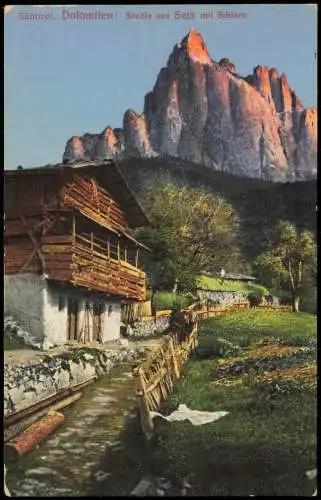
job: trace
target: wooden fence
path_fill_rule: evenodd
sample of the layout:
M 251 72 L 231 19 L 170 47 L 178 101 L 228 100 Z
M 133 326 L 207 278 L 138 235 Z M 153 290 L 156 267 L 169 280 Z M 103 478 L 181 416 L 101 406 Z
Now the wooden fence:
M 138 408 L 143 433 L 147 440 L 151 437 L 153 429 L 153 423 L 149 412 L 159 410 L 162 402 L 167 398 L 173 387 L 174 381 L 180 377 L 182 368 L 190 353 L 197 345 L 197 325 L 188 336 L 185 341 L 180 342 L 176 333 L 165 336 L 162 343 L 158 349 L 154 352 L 143 362 L 133 370 L 133 375 L 135 379 L 136 393 Z
M 143 433 L 147 440 L 151 437 L 153 430 L 153 422 L 150 415 L 150 411 L 155 411 L 159 410 L 162 402 L 167 398 L 173 387 L 175 380 L 179 378 L 184 364 L 188 358 L 190 353 L 198 346 L 197 325 L 184 341 L 180 342 L 177 333 L 172 333 L 164 337 L 163 341 L 159 348 L 137 367 L 133 371 L 133 375 L 135 379 L 136 393 L 138 408 Z M 249 308 L 249 302 L 246 300 L 222 305 L 210 306 L 204 300 L 198 303 L 199 308 L 197 312 L 198 319 L 204 319 L 218 317 L 227 313 L 232 310 L 240 310 Z M 291 311 L 291 306 L 282 306 L 264 305 L 257 308 L 263 308 L 282 311 Z M 196 305 L 192 305 L 182 310 L 186 313 Z
M 199 319 L 205 319 L 214 317 L 218 317 L 232 310 L 237 309 L 237 310 L 249 308 L 249 302 L 246 300 L 240 301 L 227 304 L 222 304 L 214 306 L 210 306 L 209 304 L 204 304 L 204 301 L 202 302 L 203 308 L 198 311 L 198 315 Z

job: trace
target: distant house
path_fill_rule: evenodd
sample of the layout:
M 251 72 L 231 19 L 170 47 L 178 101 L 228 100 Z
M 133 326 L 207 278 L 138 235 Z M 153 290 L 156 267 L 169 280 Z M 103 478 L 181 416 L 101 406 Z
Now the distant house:
M 138 302 L 146 299 L 146 277 L 140 266 L 142 251 L 149 250 L 134 238 L 130 229 L 148 224 L 148 219 L 127 185 L 114 162 L 105 160 L 52 165 L 42 167 L 4 172 L 5 184 L 5 276 L 4 283 L 5 292 L 4 313 L 12 316 L 42 344 L 44 349 L 53 344 L 59 345 L 71 340 L 82 342 L 93 341 L 104 342 L 117 339 L 120 334 L 121 302 Z
M 229 280 L 245 282 L 250 283 L 256 280 L 256 278 L 252 276 L 249 276 L 241 274 L 232 274 L 226 273 L 224 277 L 224 280 Z

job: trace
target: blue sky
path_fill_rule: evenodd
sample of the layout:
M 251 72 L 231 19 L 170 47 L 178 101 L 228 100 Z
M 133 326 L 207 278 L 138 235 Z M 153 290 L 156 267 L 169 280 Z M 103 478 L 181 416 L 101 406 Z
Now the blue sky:
M 317 10 L 310 5 L 222 5 L 203 5 L 86 6 L 62 7 L 16 6 L 5 14 L 5 169 L 12 169 L 21 164 L 25 167 L 38 166 L 61 161 L 66 141 L 73 135 L 101 132 L 106 126 L 121 127 L 124 111 L 130 108 L 142 112 L 145 94 L 153 88 L 158 72 L 166 63 L 175 43 L 179 43 L 192 26 L 202 34 L 211 56 L 215 61 L 227 56 L 235 65 L 238 72 L 244 76 L 252 72 L 253 67 L 259 64 L 277 68 L 280 73 L 285 72 L 291 87 L 307 107 L 316 106 L 317 92 L 315 51 L 317 44 Z M 70 12 L 113 12 L 113 20 L 82 20 L 62 19 L 63 10 Z M 209 11 L 246 12 L 246 18 L 230 20 L 200 20 L 200 12 Z M 126 20 L 126 12 L 148 12 L 154 17 L 150 20 Z M 53 15 L 54 19 L 29 21 L 21 18 L 24 13 Z M 155 20 L 155 13 L 169 13 L 170 20 Z M 194 19 L 174 19 L 182 14 Z

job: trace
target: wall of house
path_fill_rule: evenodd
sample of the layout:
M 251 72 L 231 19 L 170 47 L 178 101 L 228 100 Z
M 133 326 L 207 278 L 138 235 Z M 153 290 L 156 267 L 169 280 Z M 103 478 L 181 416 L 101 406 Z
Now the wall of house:
M 44 297 L 46 283 L 40 275 L 27 273 L 25 274 L 4 275 L 4 316 L 12 316 L 25 331 L 29 333 L 36 343 L 42 343 L 44 336 L 44 317 L 43 313 Z
M 73 298 L 78 300 L 78 329 L 81 330 L 85 322 L 85 306 L 88 302 L 92 311 L 94 303 L 98 301 L 104 304 L 104 311 L 102 315 L 102 336 L 103 342 L 115 340 L 120 337 L 120 301 L 91 292 L 87 292 L 83 290 L 72 287 L 59 287 L 48 282 L 45 291 L 44 309 L 45 315 L 44 331 L 45 341 L 45 348 L 54 345 L 60 345 L 68 342 L 68 300 Z M 92 339 L 93 331 L 93 320 L 91 314 L 89 314 L 89 327 L 90 339 Z M 59 301 L 63 300 L 64 305 L 59 311 Z

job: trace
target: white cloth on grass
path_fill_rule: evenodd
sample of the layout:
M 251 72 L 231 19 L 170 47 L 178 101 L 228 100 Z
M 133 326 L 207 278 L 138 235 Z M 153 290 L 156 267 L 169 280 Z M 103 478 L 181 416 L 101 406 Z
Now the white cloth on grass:
M 4 463 L 4 492 L 6 496 L 11 497 L 11 494 L 6 484 L 6 467 Z
M 189 409 L 185 404 L 180 404 L 177 410 L 176 410 L 168 416 L 165 416 L 160 413 L 156 412 L 150 412 L 151 417 L 152 419 L 158 416 L 168 421 L 168 422 L 189 420 L 193 426 L 197 426 L 206 424 L 217 420 L 223 417 L 230 412 L 224 411 L 208 412 Z
M 313 480 L 312 479 L 316 478 L 317 474 L 317 469 L 313 469 L 313 470 L 306 471 L 306 475 L 309 479 Z

